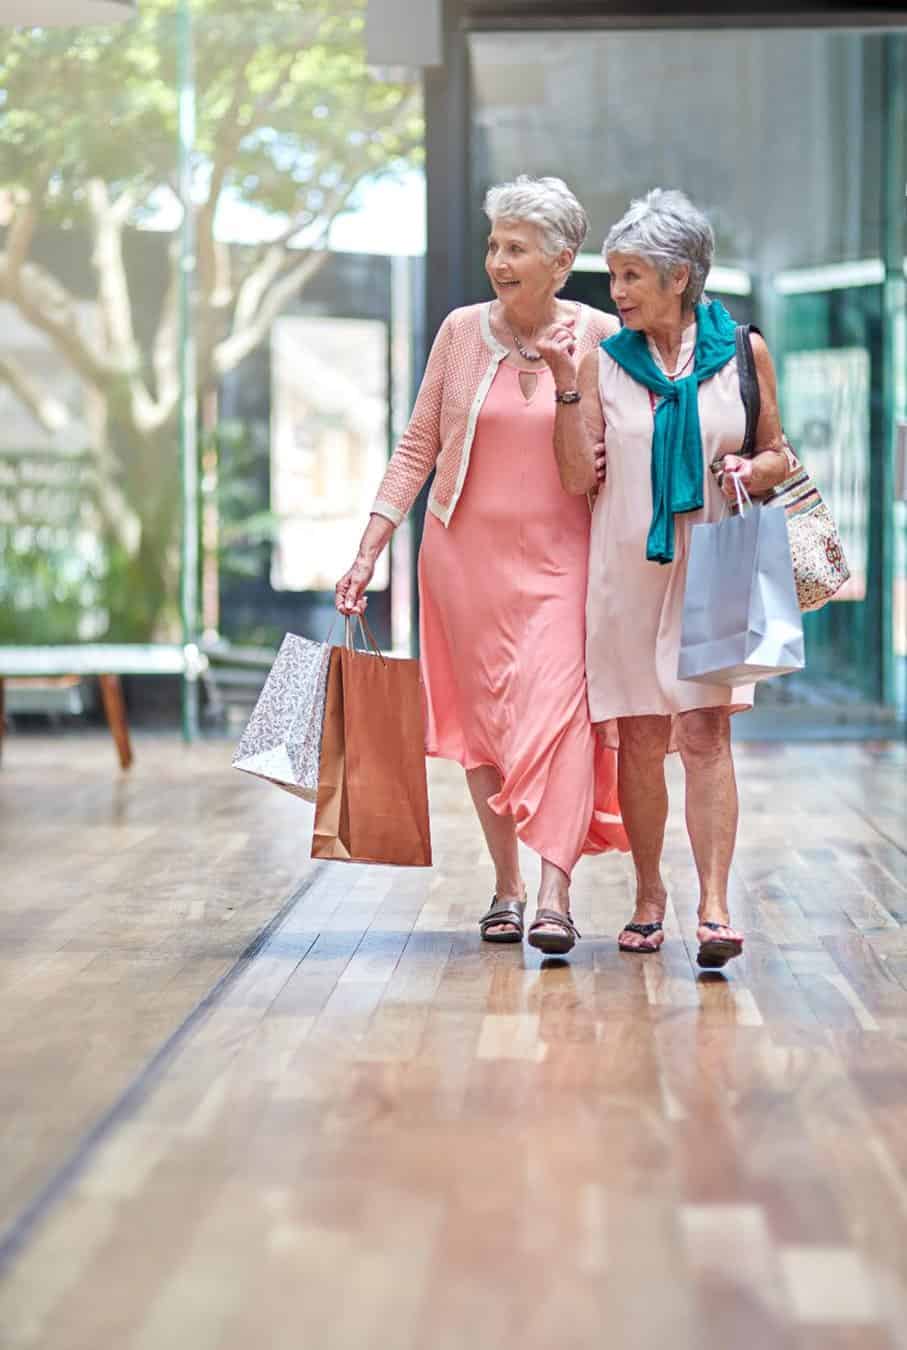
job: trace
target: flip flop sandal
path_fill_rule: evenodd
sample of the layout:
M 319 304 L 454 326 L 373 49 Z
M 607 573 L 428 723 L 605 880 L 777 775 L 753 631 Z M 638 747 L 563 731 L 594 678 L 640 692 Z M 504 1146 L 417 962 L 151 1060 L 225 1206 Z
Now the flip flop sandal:
M 528 932 L 528 944 L 547 955 L 566 955 L 574 946 L 577 938 L 581 936 L 570 915 L 564 915 L 549 908 L 539 908 Z M 550 932 L 551 927 L 557 928 L 559 932 Z
M 697 956 L 699 966 L 708 969 L 721 968 L 730 960 L 741 955 L 743 948 L 743 938 L 717 937 L 701 942 Z M 728 927 L 728 925 L 712 922 L 703 922 L 698 926 L 717 932 Z
M 636 934 L 646 939 L 650 938 L 656 933 L 663 932 L 663 924 L 660 920 L 646 924 L 631 922 L 624 926 L 622 933 L 628 932 Z M 618 937 L 618 946 L 620 951 L 638 954 L 656 953 L 663 944 L 648 942 L 636 945 L 625 944 L 620 941 L 621 933 Z
M 524 919 L 525 901 L 507 900 L 498 900 L 497 896 L 493 896 L 491 905 L 479 921 L 480 934 L 483 941 L 492 943 L 511 944 L 522 942 L 524 933 Z M 489 932 L 488 930 L 504 924 L 509 925 L 503 932 Z

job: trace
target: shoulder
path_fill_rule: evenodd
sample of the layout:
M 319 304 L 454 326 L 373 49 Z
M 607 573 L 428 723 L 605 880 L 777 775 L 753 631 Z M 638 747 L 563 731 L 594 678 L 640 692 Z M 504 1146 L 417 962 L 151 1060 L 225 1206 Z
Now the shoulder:
M 454 347 L 462 355 L 472 350 L 478 353 L 486 347 L 483 331 L 483 311 L 488 309 L 487 303 L 480 303 L 456 308 L 448 313 L 443 320 L 434 339 L 434 347 L 440 351 L 446 351 Z
M 460 354 L 468 351 L 472 345 L 477 351 L 483 344 L 481 321 L 482 304 L 475 304 L 454 309 L 445 316 L 437 330 L 432 341 L 432 354 L 435 364 L 444 359 L 454 346 Z
M 589 306 L 584 306 L 586 324 L 584 337 L 586 341 L 597 347 L 600 342 L 612 336 L 619 331 L 619 322 L 616 317 Z
M 760 333 L 751 332 L 750 338 L 757 374 L 761 380 L 775 382 L 775 370 L 769 347 Z
M 761 360 L 771 359 L 769 350 L 766 342 L 761 333 L 750 331 L 750 343 L 753 351 L 754 357 L 757 361 Z
M 442 323 L 440 331 L 446 328 L 454 332 L 462 332 L 474 329 L 478 333 L 481 320 L 482 313 L 487 307 L 487 301 L 456 308 L 448 313 Z

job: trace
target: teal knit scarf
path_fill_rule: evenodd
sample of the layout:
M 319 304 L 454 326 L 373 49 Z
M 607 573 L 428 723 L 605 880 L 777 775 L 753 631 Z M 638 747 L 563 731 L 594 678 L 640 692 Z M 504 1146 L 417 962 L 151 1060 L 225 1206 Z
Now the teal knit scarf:
M 601 343 L 602 347 L 632 378 L 661 398 L 655 410 L 651 458 L 653 513 L 647 541 L 646 559 L 664 564 L 674 561 L 674 514 L 695 511 L 703 506 L 703 466 L 698 404 L 698 384 L 712 377 L 735 356 L 735 323 L 720 301 L 696 305 L 697 335 L 692 373 L 674 382 L 667 378 L 651 356 L 645 334 L 626 327 Z

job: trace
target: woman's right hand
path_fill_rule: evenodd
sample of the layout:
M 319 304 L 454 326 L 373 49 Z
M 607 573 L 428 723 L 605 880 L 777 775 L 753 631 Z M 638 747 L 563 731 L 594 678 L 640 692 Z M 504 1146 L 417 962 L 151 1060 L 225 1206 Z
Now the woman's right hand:
M 338 611 L 345 615 L 364 614 L 367 604 L 367 598 L 364 593 L 374 573 L 375 563 L 358 556 L 353 565 L 335 585 L 335 604 Z
M 537 337 L 536 348 L 552 372 L 557 387 L 562 390 L 575 389 L 577 373 L 575 319 L 571 318 L 563 322 L 556 322 Z

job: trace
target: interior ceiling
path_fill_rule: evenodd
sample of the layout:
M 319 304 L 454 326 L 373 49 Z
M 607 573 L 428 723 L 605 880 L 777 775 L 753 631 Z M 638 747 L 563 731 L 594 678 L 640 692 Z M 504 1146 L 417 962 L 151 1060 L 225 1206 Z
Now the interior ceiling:
M 759 4 L 727 0 L 632 0 L 461 0 L 468 19 L 478 24 L 519 24 L 524 27 L 535 24 L 553 27 L 583 23 L 588 25 L 650 26 L 693 25 L 700 21 L 716 26 L 773 26 L 809 23 L 866 27 L 881 24 L 907 25 L 907 3 L 873 0 L 868 3 L 821 3 L 817 0 L 763 0 Z

